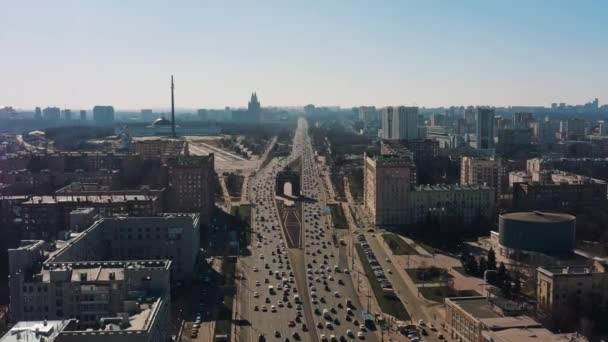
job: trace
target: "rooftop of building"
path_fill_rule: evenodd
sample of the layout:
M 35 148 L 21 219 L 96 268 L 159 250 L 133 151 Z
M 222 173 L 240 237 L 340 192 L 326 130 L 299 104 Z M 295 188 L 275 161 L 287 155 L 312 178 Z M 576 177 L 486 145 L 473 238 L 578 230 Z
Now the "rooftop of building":
M 40 240 L 21 240 L 19 246 L 13 249 L 19 249 L 23 250 L 26 249 L 30 249 L 38 247 L 44 244 L 44 241 Z
M 157 320 L 163 297 L 155 296 L 148 296 L 125 302 L 126 305 L 130 301 L 130 312 L 123 314 L 118 314 L 113 317 L 105 317 L 100 319 L 100 325 L 98 329 L 88 327 L 84 330 L 78 326 L 78 322 L 74 319 L 61 321 L 20 321 L 8 332 L 0 339 L 0 342 L 16 342 L 20 341 L 37 342 L 50 342 L 55 340 L 59 335 L 66 336 L 78 336 L 85 341 L 87 336 L 99 336 L 108 335 L 108 338 L 115 334 L 122 335 L 126 335 L 146 333 Z
M 71 214 L 89 214 L 94 212 L 95 210 L 94 208 L 86 207 L 82 208 L 77 208 L 71 211 Z
M 492 330 L 500 330 L 514 328 L 525 328 L 542 327 L 542 324 L 527 316 L 504 316 L 506 317 L 490 318 L 484 318 L 480 319 L 487 329 Z
M 540 272 L 550 276 L 571 276 L 590 275 L 596 273 L 604 273 L 599 271 L 592 265 L 581 265 L 579 266 L 561 266 L 543 267 L 539 267 L 538 270 Z
M 574 158 L 552 157 L 544 157 L 540 159 L 542 163 L 557 162 L 570 162 L 568 161 L 577 162 L 591 161 L 596 162 L 608 162 L 608 157 L 606 158 Z
M 524 327 L 522 328 L 510 328 L 498 331 L 482 331 L 482 335 L 487 341 L 502 342 L 584 342 L 588 340 L 582 336 L 573 333 L 569 334 L 555 334 L 545 328 L 539 327 Z
M 48 204 L 52 204 L 70 202 L 95 203 L 120 203 L 138 201 L 148 201 L 155 200 L 159 197 L 149 194 L 122 194 L 118 195 L 108 194 L 97 194 L 95 195 L 53 195 L 33 196 L 28 200 L 22 203 L 25 205 Z
M 6 159 L 15 158 L 37 156 L 42 156 L 55 157 L 59 156 L 78 157 L 88 156 L 93 157 L 101 157 L 112 156 L 117 157 L 130 156 L 137 155 L 132 153 L 120 153 L 100 151 L 53 151 L 48 150 L 43 152 L 27 151 L 20 151 L 12 153 L 6 154 Z
M 72 276 L 72 281 L 81 281 L 85 278 L 87 281 L 120 280 L 124 279 L 124 270 L 130 270 L 152 268 L 161 268 L 168 269 L 171 265 L 171 260 L 150 260 L 106 261 L 87 261 L 65 262 L 55 262 L 53 258 L 49 258 L 42 266 L 42 272 L 43 280 L 48 276 L 50 271 L 64 271 L 71 272 Z
M 483 190 L 491 190 L 492 188 L 484 184 L 482 185 L 472 184 L 468 185 L 454 184 L 427 184 L 425 185 L 418 185 L 413 188 L 417 191 L 452 191 Z
M 529 212 L 515 212 L 503 214 L 500 215 L 502 218 L 519 221 L 539 223 L 547 223 L 564 222 L 568 222 L 576 219 L 576 217 L 572 215 L 565 213 L 558 213 L 535 211 Z
M 553 182 L 558 183 L 578 184 L 593 183 L 605 184 L 605 181 L 581 175 L 571 173 L 564 171 L 554 170 L 551 175 Z
M 185 165 L 185 166 L 202 164 L 214 159 L 214 155 L 215 154 L 211 153 L 207 155 L 200 155 L 196 156 L 192 155 L 182 155 L 171 158 L 167 161 L 168 164 L 172 164 L 174 163 L 180 165 Z
M 523 177 L 531 177 L 531 175 L 528 171 L 524 170 L 516 170 L 518 171 L 512 171 L 508 174 L 515 175 Z
M 495 297 L 472 296 L 470 297 L 458 297 L 446 298 L 446 304 L 451 303 L 467 313 L 476 319 L 480 320 L 487 319 L 494 319 L 503 318 L 506 316 L 512 316 L 515 314 L 522 312 L 522 307 L 518 304 L 512 301 L 503 298 Z M 491 323 L 498 324 L 499 320 L 487 321 Z M 505 324 L 513 321 L 505 320 Z
M 163 117 L 160 118 L 158 118 L 151 123 L 151 126 L 156 127 L 171 127 L 173 122 Z
M 0 342 L 19 342 L 23 341 L 32 342 L 43 342 L 52 341 L 71 321 L 66 321 L 58 320 L 56 321 L 21 321 L 15 324 L 5 335 L 0 338 Z
M 88 183 L 74 182 L 66 186 L 57 190 L 56 193 L 57 194 L 74 191 L 84 192 L 93 191 L 106 191 L 110 190 L 109 186 L 96 183 Z
M 446 303 L 450 302 L 457 306 L 461 309 L 466 312 L 470 315 L 477 319 L 496 318 L 504 317 L 494 310 L 492 308 L 488 303 L 488 298 L 481 296 L 476 296 L 474 297 L 464 297 L 446 298 Z
M 68 196 L 80 194 L 83 195 L 126 195 L 149 194 L 154 194 L 159 193 L 165 190 L 164 188 L 156 189 L 151 189 L 147 186 L 143 186 L 138 189 L 110 189 L 108 186 L 95 183 L 88 183 L 74 182 L 64 187 L 59 189 L 54 193 L 57 195 L 61 195 Z

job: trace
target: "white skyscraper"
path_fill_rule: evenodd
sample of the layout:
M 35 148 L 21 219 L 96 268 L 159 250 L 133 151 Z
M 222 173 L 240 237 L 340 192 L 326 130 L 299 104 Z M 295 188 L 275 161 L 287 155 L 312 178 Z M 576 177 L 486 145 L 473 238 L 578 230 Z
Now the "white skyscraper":
M 382 137 L 385 139 L 395 140 L 408 139 L 412 140 L 414 139 L 418 139 L 418 107 L 406 107 L 402 106 L 396 107 L 389 106 L 389 107 L 384 108 L 382 115 Z

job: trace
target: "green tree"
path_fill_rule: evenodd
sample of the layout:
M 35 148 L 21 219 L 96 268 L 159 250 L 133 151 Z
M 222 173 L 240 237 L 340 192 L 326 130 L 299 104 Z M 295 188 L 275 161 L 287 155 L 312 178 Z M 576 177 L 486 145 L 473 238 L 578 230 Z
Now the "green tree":
M 510 298 L 512 294 L 512 285 L 510 280 L 508 279 L 506 279 L 502 284 L 501 289 L 503 294 L 506 298 Z
M 486 258 L 482 257 L 480 257 L 479 262 L 478 271 L 480 276 L 483 277 L 485 271 L 489 269 L 488 266 L 488 264 Z
M 514 282 L 512 291 L 514 295 L 520 295 L 521 293 L 522 288 L 521 287 L 521 283 L 519 277 L 515 276 L 513 280 Z
M 496 270 L 496 256 L 494 251 L 493 248 L 490 248 L 487 254 L 487 269 L 490 270 Z
M 507 273 L 506 268 L 503 262 L 501 262 L 498 268 L 497 273 L 497 279 L 499 283 L 504 282 L 507 278 Z

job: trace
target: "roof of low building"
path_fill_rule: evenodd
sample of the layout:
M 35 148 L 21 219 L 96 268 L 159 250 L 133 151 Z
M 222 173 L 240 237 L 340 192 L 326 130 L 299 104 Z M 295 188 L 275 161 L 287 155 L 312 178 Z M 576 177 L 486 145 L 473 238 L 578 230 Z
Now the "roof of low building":
M 501 217 L 512 220 L 521 221 L 540 223 L 567 222 L 574 220 L 575 216 L 565 213 L 556 213 L 536 211 L 532 211 L 530 212 L 516 212 L 501 214 Z

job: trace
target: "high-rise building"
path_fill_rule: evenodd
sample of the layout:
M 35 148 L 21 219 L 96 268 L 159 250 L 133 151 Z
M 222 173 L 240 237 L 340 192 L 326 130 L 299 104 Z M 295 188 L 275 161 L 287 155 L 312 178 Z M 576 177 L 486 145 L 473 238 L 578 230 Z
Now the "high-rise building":
M 232 113 L 232 117 L 233 121 L 236 121 L 242 123 L 255 124 L 259 124 L 261 120 L 261 105 L 257 98 L 257 94 L 255 92 L 251 94 L 251 98 L 248 104 L 248 110 L 234 110 Z
M 608 122 L 602 121 L 601 120 L 599 124 L 598 131 L 599 135 L 604 136 L 608 135 Z
M 198 109 L 197 113 L 199 118 L 199 120 L 204 121 L 208 120 L 208 111 L 205 109 Z
M 67 121 L 71 121 L 72 119 L 72 113 L 70 109 L 64 109 L 63 112 L 63 119 Z
M 201 221 L 204 225 L 209 222 L 214 204 L 215 184 L 214 155 L 212 154 L 206 156 L 178 156 L 167 160 L 166 163 L 168 170 L 168 201 L 171 211 L 180 212 L 200 213 L 201 217 Z
M 80 120 L 82 121 L 86 121 L 87 117 L 86 119 L 86 110 L 80 110 Z
M 533 133 L 533 137 L 536 142 L 540 144 L 550 144 L 556 142 L 556 134 L 559 129 L 559 124 L 557 121 L 543 120 L 539 120 L 532 124 Z
M 154 113 L 151 109 L 142 109 L 141 112 L 141 120 L 146 122 L 150 122 L 156 119 L 157 118 Z
M 431 115 L 430 120 L 430 125 L 433 126 L 445 126 L 446 122 L 446 116 L 442 114 L 439 114 L 435 113 Z
M 395 107 L 390 106 L 383 109 L 382 116 L 382 138 L 392 140 L 411 139 L 418 139 L 418 107 L 405 107 L 403 106 Z
M 40 120 L 42 117 L 42 112 L 40 107 L 36 107 L 35 110 L 35 118 L 36 120 Z
M 93 120 L 95 124 L 105 126 L 114 124 L 114 108 L 111 106 L 95 106 L 93 109 Z
M 260 122 L 261 116 L 261 105 L 259 101 L 258 102 L 257 94 L 254 92 L 251 97 L 251 99 L 249 103 L 248 104 L 248 115 L 253 122 L 258 123 Z
M 494 109 L 488 108 L 477 108 L 476 131 L 476 149 L 493 149 L 494 147 L 493 131 L 494 121 Z
M 562 138 L 566 140 L 582 140 L 585 135 L 585 120 L 578 118 L 572 118 L 565 121 L 565 125 L 562 125 Z
M 534 119 L 533 114 L 528 112 L 519 112 L 514 114 L 513 119 L 513 124 L 515 128 L 528 128 Z
M 372 156 L 364 155 L 364 204 L 374 222 L 385 224 L 398 224 L 406 221 L 407 212 L 403 208 L 408 207 L 406 203 L 411 186 L 411 166 L 413 162 L 409 157 L 402 155 L 390 155 Z
M 467 124 L 470 124 L 468 125 L 475 123 L 476 117 L 476 109 L 473 107 L 467 107 L 465 110 L 464 114 L 464 118 Z
M 60 118 L 60 109 L 56 107 L 47 107 L 43 109 L 42 114 L 44 119 L 50 121 L 58 121 Z
M 489 157 L 463 157 L 461 161 L 460 177 L 461 175 L 460 184 L 463 185 L 486 185 L 494 188 L 498 191 L 500 191 L 502 184 L 502 178 L 503 174 L 500 159 Z
M 527 145 L 531 143 L 532 139 L 532 129 L 528 128 L 508 128 L 499 131 L 498 140 L 499 144 L 504 147 L 504 146 L 523 145 Z
M 453 185 L 413 186 L 411 180 L 414 163 L 408 155 L 386 155 L 372 156 L 365 154 L 364 159 L 364 207 L 374 223 L 378 225 L 401 225 L 408 227 L 423 223 L 430 218 L 439 222 L 461 222 L 467 226 L 481 217 L 488 219 L 493 215 L 495 196 L 494 189 L 486 185 L 469 185 L 465 186 Z

